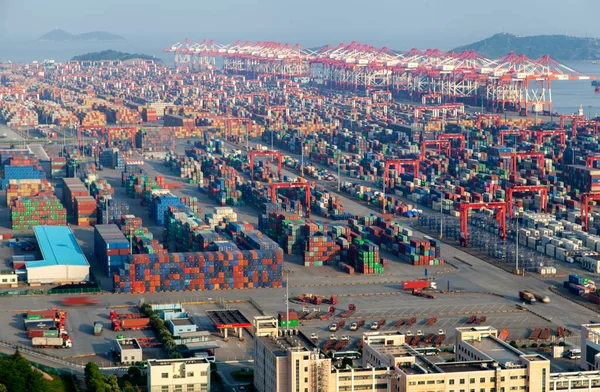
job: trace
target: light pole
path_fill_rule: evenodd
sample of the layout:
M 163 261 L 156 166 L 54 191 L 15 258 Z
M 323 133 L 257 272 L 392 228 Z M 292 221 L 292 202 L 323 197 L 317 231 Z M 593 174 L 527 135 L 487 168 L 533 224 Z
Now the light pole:
M 304 143 L 302 140 L 301 145 L 301 176 L 305 175 L 304 174 Z
M 286 294 L 285 298 L 286 306 L 286 335 L 290 334 L 289 333 L 289 274 L 294 272 L 288 269 L 287 269 L 283 271 L 286 273 Z
M 341 190 L 341 185 L 340 168 L 340 161 L 341 151 L 338 151 L 337 165 L 338 179 L 338 192 L 342 191 Z
M 515 212 L 516 222 L 516 239 L 515 260 L 515 267 L 516 273 L 518 276 L 519 272 L 519 212 Z
M 444 200 L 443 196 L 443 192 L 441 193 L 440 202 L 440 239 L 444 238 L 443 237 L 443 200 Z

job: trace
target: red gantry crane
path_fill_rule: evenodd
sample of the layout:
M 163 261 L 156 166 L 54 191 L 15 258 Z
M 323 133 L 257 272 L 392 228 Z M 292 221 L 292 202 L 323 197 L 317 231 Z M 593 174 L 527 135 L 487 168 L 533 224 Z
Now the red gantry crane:
M 484 121 L 486 121 L 490 124 L 492 124 L 497 127 L 500 127 L 502 124 L 502 118 L 500 115 L 488 114 L 484 115 L 482 114 L 477 116 L 476 123 L 476 127 L 481 130 L 483 125 Z
M 538 168 L 542 177 L 544 174 L 544 154 L 537 152 L 516 152 L 512 154 L 512 162 L 511 173 L 514 174 L 517 172 L 517 158 L 538 158 Z
M 574 119 L 571 124 L 572 124 L 572 139 L 576 138 L 578 128 L 591 129 L 596 136 L 598 135 L 599 129 L 599 125 L 598 121 L 592 120 L 584 120 Z
M 426 157 L 427 147 L 431 145 L 436 146 L 437 150 L 437 154 L 439 155 L 443 146 L 447 157 L 450 157 L 450 153 L 451 141 L 449 140 L 426 140 L 421 142 L 421 149 L 420 160 L 425 160 Z
M 383 212 L 385 215 L 385 209 L 386 203 L 385 194 L 387 181 L 389 180 L 389 170 L 390 166 L 398 167 L 398 166 L 402 167 L 406 165 L 413 165 L 413 176 L 415 179 L 418 177 L 419 169 L 419 160 L 413 159 L 390 159 L 385 161 L 384 167 L 383 180 Z
M 305 214 L 306 218 L 310 218 L 310 199 L 311 195 L 310 188 L 310 184 L 307 182 L 286 182 L 284 183 L 275 183 L 271 184 L 271 196 L 273 204 L 277 201 L 277 190 L 281 189 L 292 188 L 305 188 L 306 213 Z
M 278 151 L 265 151 L 253 150 L 248 153 L 249 158 L 250 174 L 252 180 L 254 180 L 254 157 L 272 157 L 277 159 L 278 165 L 278 171 L 279 181 L 282 181 L 283 177 L 282 170 L 282 154 Z
M 545 213 L 547 209 L 548 197 L 548 186 L 520 186 L 514 185 L 506 188 L 506 203 L 508 207 L 508 214 L 511 219 L 513 216 L 513 207 L 512 203 L 513 199 L 513 193 L 532 192 L 541 192 L 541 211 Z
M 463 150 L 466 148 L 465 138 L 466 137 L 462 134 L 442 133 L 444 134 L 438 134 L 437 139 L 438 140 L 443 141 L 441 140 L 446 140 L 450 141 L 454 139 L 456 139 L 460 141 L 460 149 Z
M 499 139 L 500 145 L 504 145 L 505 140 L 505 136 L 512 135 L 520 135 L 522 138 L 522 140 L 528 140 L 531 136 L 531 132 L 527 130 L 522 130 L 514 129 L 512 130 L 500 130 L 499 133 Z
M 581 218 L 582 230 L 587 232 L 589 229 L 589 213 L 590 209 L 589 202 L 593 200 L 594 201 L 600 201 L 600 193 L 588 193 L 582 195 L 581 200 Z
M 557 130 L 548 130 L 532 131 L 533 135 L 537 138 L 537 144 L 542 145 L 544 137 L 550 137 L 552 138 L 559 135 L 560 139 L 561 146 L 566 147 L 566 131 L 563 129 L 559 129 Z
M 573 121 L 585 121 L 585 116 L 581 115 L 560 115 L 560 128 L 563 129 L 565 128 L 565 120 L 570 119 Z
M 486 208 L 487 209 L 495 209 L 496 211 L 495 217 L 499 224 L 499 236 L 502 240 L 506 238 L 506 202 L 491 202 L 487 203 L 460 203 L 460 239 L 461 245 L 466 247 L 468 243 L 468 214 L 470 210 L 474 210 Z
M 586 159 L 586 166 L 592 168 L 594 167 L 594 162 L 596 161 L 600 161 L 600 156 L 588 156 Z

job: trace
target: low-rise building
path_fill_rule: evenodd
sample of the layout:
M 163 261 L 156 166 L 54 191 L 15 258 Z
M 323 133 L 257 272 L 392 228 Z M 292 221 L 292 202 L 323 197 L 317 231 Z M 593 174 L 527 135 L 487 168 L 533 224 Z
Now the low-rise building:
M 210 363 L 204 358 L 196 358 L 192 359 L 148 360 L 147 374 L 148 390 L 150 392 L 205 392 L 210 390 Z
M 197 326 L 190 318 L 186 317 L 184 318 L 177 318 L 169 319 L 167 322 L 168 329 L 169 329 L 173 336 L 181 336 L 182 333 L 189 333 L 197 331 Z
M 138 342 L 136 338 L 131 339 L 127 338 L 128 339 L 117 339 L 117 342 L 119 350 L 120 362 L 127 364 L 134 364 L 143 360 L 143 356 L 142 349 Z

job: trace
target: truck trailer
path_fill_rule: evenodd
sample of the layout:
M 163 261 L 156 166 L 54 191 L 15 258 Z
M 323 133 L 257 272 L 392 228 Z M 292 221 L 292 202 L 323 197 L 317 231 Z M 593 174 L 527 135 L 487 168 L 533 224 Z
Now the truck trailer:
M 40 348 L 72 348 L 72 341 L 66 334 L 62 337 L 32 337 L 32 346 Z
M 530 304 L 532 304 L 536 303 L 536 299 L 533 293 L 529 292 L 530 291 L 522 290 L 524 291 L 519 291 L 519 298 L 524 301 Z
M 136 318 L 114 319 L 112 321 L 112 326 L 114 331 L 136 330 L 140 330 L 150 328 L 150 319 L 145 317 L 143 318 Z

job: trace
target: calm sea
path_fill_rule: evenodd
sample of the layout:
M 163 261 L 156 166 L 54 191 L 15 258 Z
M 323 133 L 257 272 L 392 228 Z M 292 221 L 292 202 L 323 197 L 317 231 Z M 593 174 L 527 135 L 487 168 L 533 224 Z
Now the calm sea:
M 168 64 L 172 64 L 172 54 L 163 52 L 162 48 L 168 47 L 172 42 L 162 39 L 146 41 L 130 41 L 105 43 L 101 42 L 71 43 L 47 43 L 35 41 L 18 42 L 6 40 L 0 44 L 0 60 L 10 60 L 14 62 L 29 62 L 35 60 L 53 59 L 60 62 L 68 61 L 74 56 L 89 52 L 99 51 L 109 49 L 134 53 L 142 53 L 156 56 Z M 554 110 L 560 113 L 574 113 L 582 106 L 587 117 L 590 113 L 593 117 L 600 115 L 600 94 L 596 94 L 589 80 L 582 81 L 557 81 L 552 84 L 552 96 L 554 104 Z M 569 67 L 586 75 L 600 76 L 600 65 L 589 62 L 576 61 L 564 63 Z

